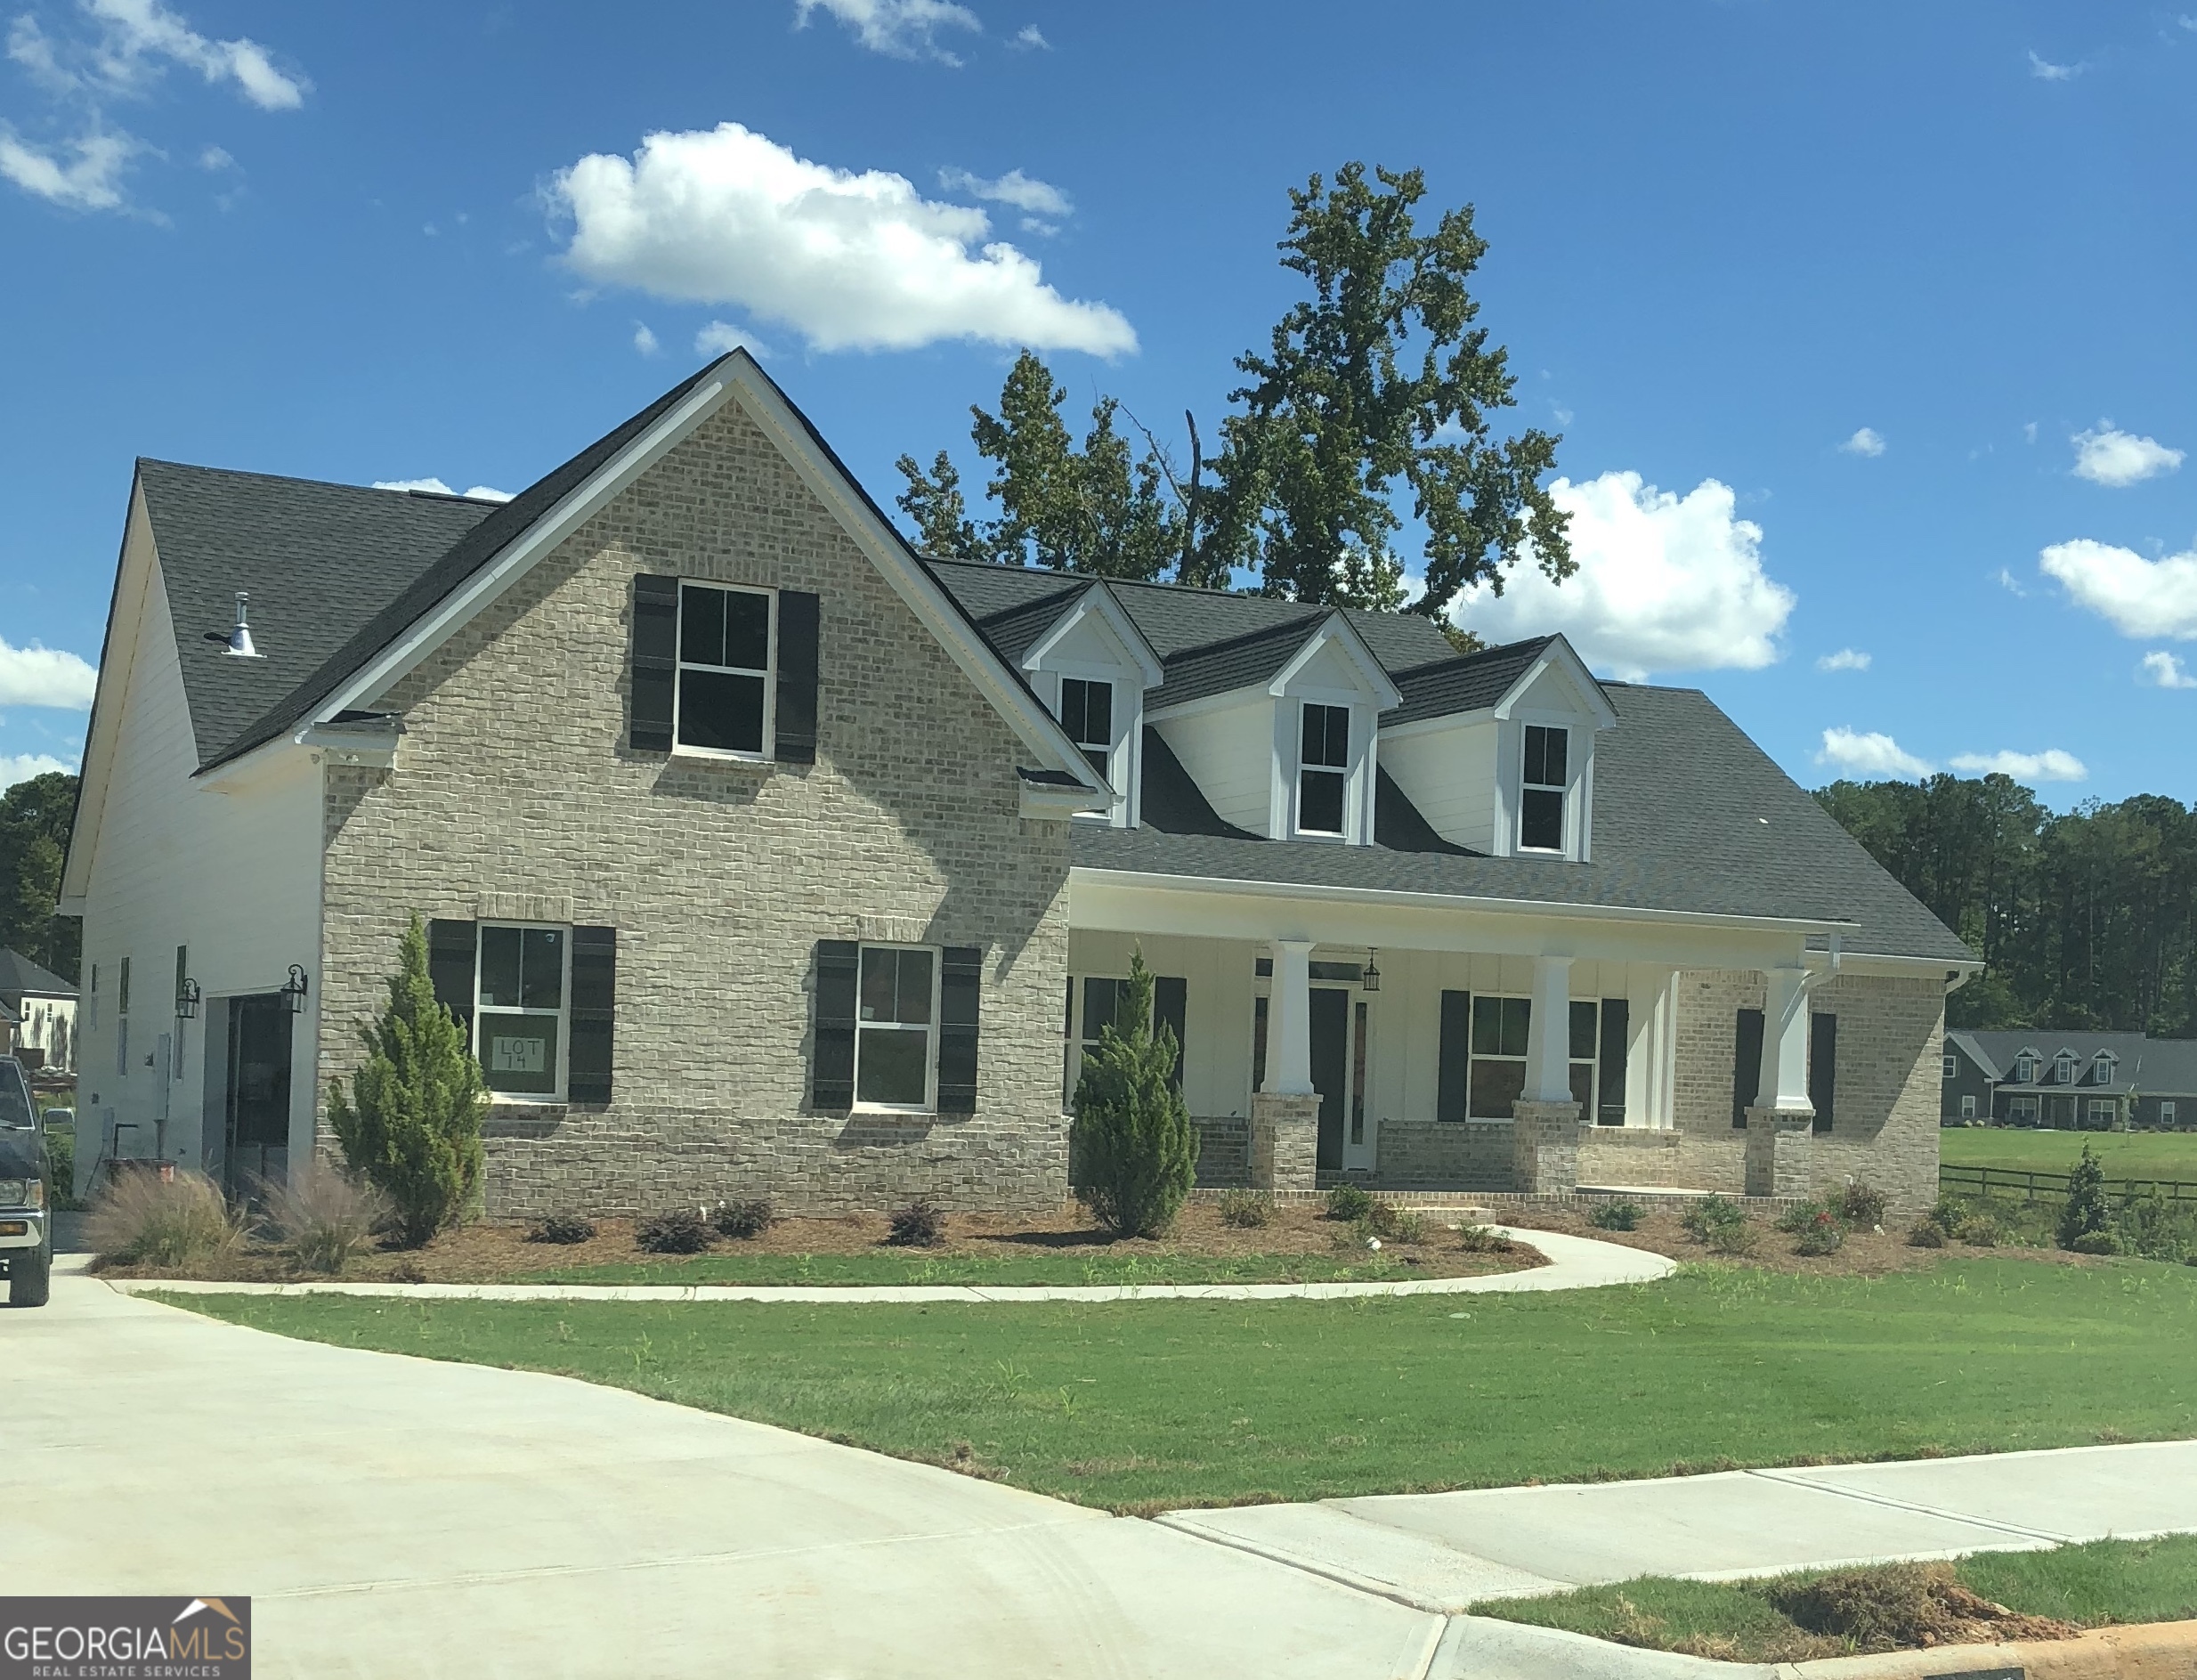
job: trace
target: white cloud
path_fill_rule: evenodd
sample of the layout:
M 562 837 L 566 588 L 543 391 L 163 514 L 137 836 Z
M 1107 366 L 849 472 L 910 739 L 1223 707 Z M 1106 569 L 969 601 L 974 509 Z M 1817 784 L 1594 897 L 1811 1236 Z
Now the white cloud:
M 1885 452 L 1886 445 L 1884 437 L 1874 429 L 1866 426 L 1858 429 L 1846 440 L 1838 446 L 1841 451 L 1872 459 L 1882 456 Z
M 2136 676 L 2138 683 L 2167 689 L 2184 689 L 2197 688 L 2197 678 L 2187 671 L 2175 654 L 2170 652 L 2161 650 L 2146 653 L 2141 660 Z
M 1996 580 L 2005 588 L 2018 597 L 2026 597 L 2028 591 L 2014 575 L 2008 568 L 2002 566 L 1998 572 Z
M 1817 762 L 1849 773 L 1869 776 L 1919 779 L 1932 775 L 1933 765 L 1901 750 L 1891 735 L 1878 732 L 1860 733 L 1844 726 L 1823 730 L 1821 749 L 1816 755 Z
M 1023 49 L 1050 50 L 1050 45 L 1037 25 L 1033 23 L 1025 26 L 1016 33 L 1009 43 L 1010 46 Z M 2197 28 L 2197 24 L 2191 24 L 2192 28 Z
M 2079 782 L 2088 779 L 2088 767 L 2071 754 L 2057 749 L 2048 749 L 2036 754 L 2003 750 L 1990 754 L 1966 753 L 1955 756 L 1950 761 L 1953 767 L 1977 775 L 2003 775 L 2023 783 L 2057 782 Z
M 1507 577 L 1500 597 L 1485 584 L 1463 594 L 1453 613 L 1458 621 L 1495 641 L 1561 630 L 1592 667 L 1631 681 L 1658 672 L 1768 666 L 1780 655 L 1775 641 L 1794 607 L 1796 597 L 1762 571 L 1760 526 L 1736 516 L 1734 491 L 1719 481 L 1707 479 L 1682 498 L 1645 484 L 1637 472 L 1610 472 L 1579 485 L 1560 478 L 1550 488 L 1557 505 L 1570 515 L 1569 543 L 1579 570 L 1558 586 L 1524 560 Z
M 403 491 L 416 491 L 447 496 L 456 496 L 461 494 L 438 477 L 432 476 L 396 481 L 375 481 L 370 487 L 379 490 Z M 511 500 L 514 494 L 487 486 L 475 484 L 461 493 L 466 499 L 499 502 Z
M 636 322 L 633 342 L 636 352 L 645 356 L 654 356 L 660 349 L 658 339 L 651 329 L 644 322 Z
M 2024 423 L 2023 429 L 2025 442 L 2033 444 L 2037 440 L 2039 426 L 2037 421 Z
M 735 326 L 720 321 L 712 321 L 698 331 L 694 343 L 695 353 L 714 356 L 726 354 L 737 349 L 745 349 L 759 359 L 768 355 L 768 350 L 762 341 Z
M 985 242 L 991 224 L 982 210 L 923 199 L 905 177 L 876 169 L 858 174 L 815 163 L 733 122 L 711 131 L 650 134 L 634 157 L 588 155 L 553 178 L 550 199 L 575 222 L 565 261 L 591 282 L 627 285 L 678 302 L 738 304 L 759 318 L 786 323 L 817 350 L 908 349 L 953 338 L 1110 356 L 1136 349 L 1137 337 L 1124 316 L 1104 304 L 1066 299 L 1042 280 L 1041 266 L 1009 243 Z
M 2138 436 L 2114 428 L 2110 421 L 2101 421 L 2097 427 L 2073 435 L 2071 440 L 2076 450 L 2075 475 L 2105 487 L 2120 488 L 2177 469 L 2185 458 L 2185 451 L 2161 445 L 2150 436 Z
M 71 652 L 45 648 L 35 642 L 27 647 L 17 649 L 0 638 L 0 704 L 26 705 L 81 710 L 90 708 L 96 685 L 96 669 Z
M 2127 548 L 2084 539 L 2049 546 L 2040 553 L 2040 570 L 2061 582 L 2076 603 L 2108 620 L 2122 635 L 2134 638 L 2197 639 L 2197 548 L 2152 561 Z
M 226 150 L 217 145 L 209 145 L 203 149 L 198 160 L 200 167 L 210 172 L 223 171 L 235 166 L 235 159 Z
M 858 43 L 870 51 L 907 60 L 928 58 L 958 68 L 962 60 L 938 44 L 936 37 L 941 29 L 956 29 L 982 34 L 982 22 L 971 11 L 949 0 L 797 0 L 796 28 L 807 27 L 814 12 L 823 10 L 855 34 Z
M 2071 79 L 2080 74 L 2088 66 L 2079 62 L 2071 65 L 2062 65 L 2047 61 L 2031 49 L 2028 53 L 2032 77 L 2051 81 L 2064 81 Z
M 1872 657 L 1869 653 L 1848 647 L 1820 657 L 1816 661 L 1818 670 L 1825 672 L 1865 671 L 1871 668 Z
M 126 134 L 94 130 L 65 144 L 75 158 L 66 163 L 58 153 L 33 146 L 0 124 L 0 176 L 37 197 L 68 207 L 90 210 L 117 208 L 123 201 L 120 182 L 123 168 L 139 146 Z
M 964 193 L 988 201 L 1001 203 L 1040 215 L 1064 216 L 1072 213 L 1072 203 L 1065 192 L 1045 182 L 1026 175 L 1019 166 L 995 179 L 985 179 L 964 168 L 950 167 L 938 170 L 938 180 L 942 190 Z
M 53 773 L 76 774 L 76 767 L 49 755 L 0 755 L 0 791 L 45 774 Z
M 93 61 L 100 81 L 113 88 L 129 89 L 143 82 L 158 60 L 171 61 L 198 71 L 210 85 L 231 81 L 248 101 L 265 110 L 298 109 L 312 84 L 303 77 L 279 70 L 268 49 L 249 39 L 214 40 L 199 34 L 158 0 L 81 0 L 85 11 L 102 24 L 105 36 Z

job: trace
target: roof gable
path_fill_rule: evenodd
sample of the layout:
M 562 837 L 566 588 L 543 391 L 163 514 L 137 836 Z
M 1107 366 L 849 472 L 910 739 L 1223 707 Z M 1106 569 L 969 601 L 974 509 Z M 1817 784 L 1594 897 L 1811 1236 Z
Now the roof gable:
M 0 994 L 13 995 L 27 994 L 72 998 L 77 996 L 77 987 L 35 962 L 12 947 L 0 948 Z

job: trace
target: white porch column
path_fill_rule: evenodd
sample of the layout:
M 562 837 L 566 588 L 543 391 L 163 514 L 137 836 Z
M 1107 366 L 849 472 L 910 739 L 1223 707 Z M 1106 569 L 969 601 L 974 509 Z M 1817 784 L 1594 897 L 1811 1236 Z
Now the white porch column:
M 1810 1027 L 1805 969 L 1785 968 L 1767 970 L 1762 1065 L 1757 1087 L 1756 1107 L 1791 1114 L 1813 1115 L 1808 1090 L 1807 1064 Z
M 1541 955 L 1535 959 L 1528 1039 L 1526 1081 L 1523 1100 L 1531 1102 L 1572 1102 L 1569 1073 L 1569 969 L 1574 959 L 1568 955 Z
M 1314 1094 L 1309 1071 L 1309 957 L 1315 942 L 1302 939 L 1277 939 L 1270 942 L 1273 967 L 1269 1000 L 1263 1090 L 1278 1095 L 1302 1096 Z

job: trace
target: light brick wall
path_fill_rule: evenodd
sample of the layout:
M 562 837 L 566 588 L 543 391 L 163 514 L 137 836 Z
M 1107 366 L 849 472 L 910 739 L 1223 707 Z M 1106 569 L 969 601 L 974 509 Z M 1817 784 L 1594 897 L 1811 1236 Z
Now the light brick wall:
M 404 681 L 392 699 L 407 728 L 394 772 L 330 770 L 327 778 L 321 1082 L 349 1075 L 361 1055 L 355 1027 L 377 1007 L 407 916 L 478 918 L 527 895 L 542 919 L 619 929 L 614 1099 L 606 1109 L 497 1108 L 490 1123 L 486 1205 L 493 1216 L 572 1208 L 614 1213 L 736 1195 L 772 1194 L 790 1212 L 880 1207 L 924 1195 L 962 1207 L 1042 1208 L 1066 1196 L 1066 1122 L 1059 1099 L 1061 990 L 1066 967 L 1066 825 L 1023 821 L 1015 767 L 1028 752 L 754 425 L 729 403 Z M 815 591 L 823 599 L 818 763 L 810 767 L 633 755 L 625 745 L 631 578 L 641 572 Z M 815 942 L 864 937 L 984 946 L 979 1096 L 973 1117 L 839 1116 L 808 1112 L 807 1092 Z

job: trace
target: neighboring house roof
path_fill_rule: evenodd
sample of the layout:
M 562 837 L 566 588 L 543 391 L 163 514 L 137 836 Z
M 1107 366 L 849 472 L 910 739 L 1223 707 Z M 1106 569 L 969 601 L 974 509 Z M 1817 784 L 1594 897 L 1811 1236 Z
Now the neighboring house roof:
M 2147 1093 L 2197 1095 L 2197 1040 L 2153 1038 L 2141 1033 L 2072 1031 L 2047 1028 L 1959 1030 L 1947 1035 L 2004 1089 L 2030 1094 L 2112 1094 L 2133 1089 Z M 2078 1083 L 2064 1085 L 2047 1077 L 2063 1050 L 2072 1053 L 2077 1062 Z M 2116 1058 L 2114 1081 L 2104 1085 L 2085 1083 L 2101 1050 Z M 2025 1050 L 2038 1053 L 2039 1079 L 2021 1083 L 2013 1079 L 2015 1060 Z
M 1492 857 L 1372 847 L 1316 846 L 1075 824 L 1071 837 L 1071 860 L 1081 868 L 1313 888 L 1328 887 L 1609 908 L 1842 922 L 1845 951 L 1971 963 L 1975 957 L 1698 690 L 1604 684 L 1620 722 L 1597 742 L 1592 862 L 1583 864 L 1529 856 Z
M 19 998 L 25 994 L 41 995 L 73 999 L 77 996 L 77 987 L 35 962 L 12 947 L 0 948 L 0 994 Z

